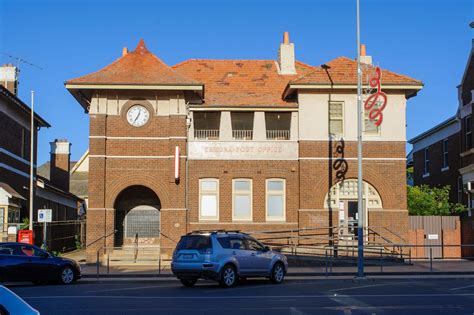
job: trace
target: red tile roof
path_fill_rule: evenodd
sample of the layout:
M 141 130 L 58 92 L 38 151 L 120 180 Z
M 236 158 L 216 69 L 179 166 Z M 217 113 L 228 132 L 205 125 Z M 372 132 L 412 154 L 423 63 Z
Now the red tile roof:
M 302 76 L 290 82 L 292 84 L 357 84 L 357 61 L 346 57 L 339 57 L 316 69 L 310 73 Z M 382 85 L 422 85 L 423 83 L 418 80 L 386 70 L 381 69 L 382 71 Z
M 307 74 L 316 68 L 300 62 L 296 62 L 297 75 L 279 75 L 275 60 L 213 60 L 191 59 L 171 67 L 176 71 L 186 76 L 205 84 L 205 106 L 296 106 L 295 101 L 285 101 L 282 97 L 284 90 L 290 81 L 304 74 Z
M 96 72 L 67 81 L 66 84 L 88 84 L 119 85 L 123 84 L 130 85 L 198 85 L 199 83 L 175 71 L 147 49 L 142 38 L 137 46 L 135 50 L 121 57 L 109 65 Z

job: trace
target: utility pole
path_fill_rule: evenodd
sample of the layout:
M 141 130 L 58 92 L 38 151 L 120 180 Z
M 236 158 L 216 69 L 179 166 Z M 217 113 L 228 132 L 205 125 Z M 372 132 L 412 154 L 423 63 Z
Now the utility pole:
M 33 219 L 34 199 L 34 181 L 33 177 L 34 167 L 34 135 L 35 131 L 34 120 L 34 91 L 31 91 L 31 106 L 30 129 L 30 176 L 29 199 L 29 230 L 33 230 Z
M 358 143 L 358 159 L 357 157 L 358 165 L 358 224 L 357 232 L 358 246 L 358 277 L 364 277 L 364 248 L 363 250 L 364 242 L 364 220 L 363 189 L 362 151 L 362 77 L 360 55 L 360 0 L 356 0 L 356 14 L 357 50 L 357 115 L 358 137 L 357 135 Z

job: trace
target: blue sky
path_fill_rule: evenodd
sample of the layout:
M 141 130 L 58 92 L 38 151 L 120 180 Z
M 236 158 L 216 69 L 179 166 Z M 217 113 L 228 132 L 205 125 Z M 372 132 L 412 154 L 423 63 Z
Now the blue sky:
M 320 65 L 339 56 L 356 57 L 355 0 L 269 1 L 147 1 L 143 0 L 113 1 L 82 1 L 0 0 L 0 52 L 20 57 L 40 66 L 43 71 L 27 65 L 21 65 L 19 96 L 29 105 L 30 89 L 36 92 L 35 108 L 53 127 L 40 131 L 38 163 L 49 160 L 49 142 L 56 138 L 68 138 L 72 143 L 72 159 L 77 160 L 88 147 L 88 116 L 63 86 L 65 80 L 95 71 L 120 57 L 122 47 L 134 48 L 140 38 L 144 38 L 149 49 L 170 65 L 192 58 L 243 59 L 275 59 L 283 31 L 289 31 L 291 40 L 295 43 L 297 59 L 312 65 Z M 455 113 L 457 106 L 457 86 L 460 82 L 471 46 L 472 32 L 468 25 L 474 18 L 472 0 L 361 0 L 361 20 L 362 42 L 366 44 L 368 52 L 381 67 L 422 80 L 426 86 L 416 97 L 409 100 L 407 112 L 408 139 L 442 121 Z M 0 53 L 0 63 L 15 62 Z

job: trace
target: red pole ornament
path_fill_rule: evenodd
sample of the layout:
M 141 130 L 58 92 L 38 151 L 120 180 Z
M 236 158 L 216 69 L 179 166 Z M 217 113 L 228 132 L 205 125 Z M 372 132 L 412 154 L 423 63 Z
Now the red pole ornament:
M 375 88 L 376 92 L 372 94 L 368 97 L 364 103 L 365 110 L 369 111 L 368 116 L 369 120 L 373 121 L 375 126 L 380 126 L 383 121 L 383 111 L 387 104 L 387 95 L 381 91 L 381 71 L 379 67 L 376 67 L 375 72 L 376 70 L 376 75 L 369 80 L 369 84 L 371 88 Z M 375 104 L 380 104 L 380 106 L 376 107 Z

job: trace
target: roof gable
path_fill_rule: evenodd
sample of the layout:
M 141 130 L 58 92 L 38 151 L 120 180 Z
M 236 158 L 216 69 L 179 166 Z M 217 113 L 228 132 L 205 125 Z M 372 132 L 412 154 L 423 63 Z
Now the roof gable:
M 318 67 L 313 71 L 307 75 L 303 75 L 291 82 L 291 84 L 320 84 L 327 85 L 325 84 L 336 85 L 350 85 L 357 84 L 357 61 L 343 56 L 332 60 L 324 65 Z M 387 70 L 382 69 L 382 81 L 384 85 L 414 85 L 419 86 L 423 84 L 422 82 L 407 76 L 395 73 Z
M 197 85 L 198 82 L 188 78 L 181 74 L 175 71 L 147 49 L 143 39 L 141 39 L 134 51 L 126 54 L 107 66 L 93 73 L 89 74 L 67 81 L 66 84 L 81 84 L 126 85 Z

